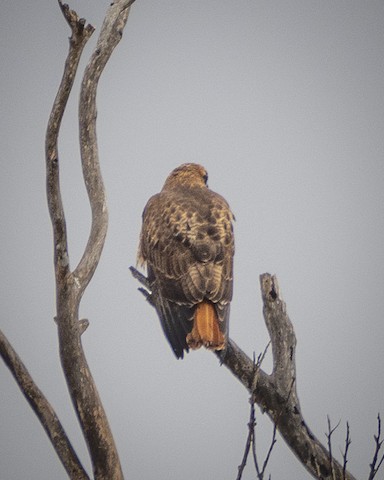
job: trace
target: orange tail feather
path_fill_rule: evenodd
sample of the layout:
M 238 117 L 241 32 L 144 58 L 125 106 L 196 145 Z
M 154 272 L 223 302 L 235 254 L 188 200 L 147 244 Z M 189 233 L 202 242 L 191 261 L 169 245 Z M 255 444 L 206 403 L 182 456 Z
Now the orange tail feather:
M 193 329 L 187 336 L 187 343 L 190 348 L 197 349 L 203 345 L 205 347 L 212 350 L 223 350 L 225 347 L 225 335 L 220 331 L 218 318 L 213 304 L 209 302 L 202 302 L 197 307 L 195 312 Z

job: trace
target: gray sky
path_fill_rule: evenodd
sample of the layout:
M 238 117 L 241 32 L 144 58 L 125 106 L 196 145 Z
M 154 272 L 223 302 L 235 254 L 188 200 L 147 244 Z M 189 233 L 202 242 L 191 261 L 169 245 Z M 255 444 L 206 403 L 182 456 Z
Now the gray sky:
M 340 426 L 334 437 L 334 453 L 344 446 L 345 422 L 350 422 L 352 441 L 348 466 L 357 477 L 367 478 L 378 411 L 384 416 L 384 338 L 382 304 L 384 284 L 384 91 L 384 2 L 380 1 L 204 1 L 136 0 L 124 36 L 102 78 L 98 100 L 98 134 L 101 162 L 109 200 L 110 226 L 102 260 L 82 303 L 81 314 L 92 322 L 82 341 L 113 430 L 126 477 L 148 479 L 235 479 L 246 439 L 249 408 L 247 392 L 208 351 L 191 352 L 182 362 L 175 359 L 161 331 L 155 312 L 145 303 L 127 269 L 135 262 L 142 210 L 149 196 L 159 191 L 168 173 L 181 162 L 201 162 L 209 171 L 211 188 L 226 197 L 236 216 L 235 292 L 231 314 L 231 337 L 250 355 L 261 352 L 269 340 L 262 317 L 258 275 L 263 272 L 276 273 L 297 335 L 298 392 L 305 419 L 316 435 L 324 441 L 328 415 Z M 88 468 L 87 454 L 68 396 L 57 353 L 52 256 L 52 237 L 45 196 L 44 138 L 47 119 L 60 80 L 67 51 L 69 30 L 54 0 L 27 2 L 2 0 L 0 21 L 1 143 L 1 327 L 54 407 Z M 5 367 L 0 367 L 0 470 L 2 480 L 67 478 L 41 427 Z M 89 230 L 89 209 L 80 172 L 76 110 L 78 93 L 76 89 L 65 117 L 60 144 L 62 186 L 69 230 L 71 266 L 75 267 L 83 251 Z M 305 471 L 279 437 L 269 468 L 273 479 L 308 479 Z M 71 7 L 99 29 L 107 2 L 71 1 Z M 257 439 L 261 457 L 268 447 L 272 431 L 269 420 L 258 411 Z M 256 478 L 249 465 L 244 480 Z M 83 67 L 97 34 L 85 51 Z M 270 356 L 263 367 L 270 369 Z

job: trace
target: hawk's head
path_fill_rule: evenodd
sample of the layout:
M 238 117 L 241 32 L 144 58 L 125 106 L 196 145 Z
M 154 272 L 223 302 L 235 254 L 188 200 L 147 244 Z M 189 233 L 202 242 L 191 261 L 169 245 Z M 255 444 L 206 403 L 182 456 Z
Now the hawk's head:
M 192 163 L 186 163 L 178 167 L 171 172 L 164 183 L 163 190 L 166 189 L 173 188 L 176 186 L 195 186 L 206 187 L 207 185 L 208 175 L 206 169 L 202 166 L 198 164 Z

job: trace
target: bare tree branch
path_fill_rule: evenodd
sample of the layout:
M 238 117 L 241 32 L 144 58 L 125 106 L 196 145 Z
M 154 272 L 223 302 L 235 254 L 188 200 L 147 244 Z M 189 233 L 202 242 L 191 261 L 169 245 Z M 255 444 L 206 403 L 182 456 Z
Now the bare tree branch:
M 69 272 L 69 262 L 67 238 L 66 225 L 60 189 L 59 174 L 58 137 L 62 119 L 73 84 L 81 54 L 86 43 L 95 29 L 90 24 L 85 25 L 85 19 L 79 19 L 76 13 L 65 4 L 59 1 L 59 5 L 65 18 L 71 29 L 70 46 L 68 55 L 65 63 L 64 74 L 55 99 L 48 122 L 45 145 L 47 178 L 47 198 L 49 211 L 53 228 L 54 244 L 54 260 L 55 272 L 57 281 L 64 278 Z
M 0 331 L 0 354 L 6 364 L 11 372 L 22 392 L 41 423 L 62 463 L 70 478 L 76 480 L 87 480 L 89 478 L 75 452 L 53 408 L 44 395 L 33 380 L 25 366 L 1 330 Z
M 262 369 L 259 370 L 256 390 L 253 394 L 257 403 L 262 410 L 267 413 L 276 425 L 279 432 L 303 465 L 314 478 L 331 479 L 331 470 L 327 450 L 309 429 L 302 415 L 296 388 L 296 374 L 295 355 L 296 339 L 292 324 L 287 314 L 285 304 L 280 294 L 279 288 L 276 277 L 267 273 L 260 276 L 261 289 L 264 306 L 263 311 L 265 322 L 271 338 L 273 357 L 273 370 L 271 375 L 266 374 Z M 251 393 L 253 378 L 252 361 L 234 342 L 230 340 L 227 354 L 223 362 Z M 336 480 L 342 480 L 342 466 L 333 458 Z M 346 472 L 346 478 L 350 480 L 354 478 L 350 473 Z
M 97 267 L 104 244 L 107 231 L 108 219 L 104 188 L 99 164 L 96 131 L 96 96 L 98 83 L 101 74 L 113 51 L 120 40 L 127 20 L 132 0 L 119 0 L 111 4 L 107 12 L 96 47 L 86 68 L 82 83 L 79 108 L 80 146 L 83 174 L 92 212 L 92 221 L 90 234 L 83 256 L 74 272 L 70 272 L 65 219 L 60 193 L 57 142 L 61 122 L 83 47 L 93 31 L 93 27 L 85 26 L 85 20 L 78 18 L 77 14 L 59 1 L 60 7 L 71 29 L 70 47 L 61 84 L 52 111 L 47 128 L 46 143 L 47 178 L 47 197 L 54 235 L 57 313 L 56 318 L 58 329 L 61 361 L 70 394 L 89 450 L 96 479 L 122 479 L 123 476 L 117 451 L 110 427 L 81 345 L 81 335 L 89 322 L 80 320 L 78 315 L 81 298 Z
M 254 363 L 236 344 L 233 340 L 229 339 L 226 354 L 222 362 L 244 386 L 253 397 L 262 411 L 266 412 L 287 444 L 310 474 L 315 478 L 326 480 L 332 480 L 332 474 L 328 451 L 309 429 L 303 417 L 296 389 L 296 369 L 295 358 L 296 338 L 292 324 L 286 312 L 286 306 L 280 294 L 277 277 L 266 273 L 260 276 L 261 291 L 264 306 L 263 311 L 265 322 L 271 339 L 273 358 L 273 372 L 269 375 L 259 368 L 255 373 Z M 336 480 L 343 480 L 343 467 L 333 458 L 333 466 Z M 147 279 L 131 266 L 131 272 L 145 288 L 150 290 Z M 141 290 L 151 305 L 156 306 L 156 292 Z M 345 470 L 345 480 L 354 480 L 353 476 Z
M 81 88 L 79 107 L 80 146 L 84 180 L 89 198 L 92 214 L 92 220 L 91 229 L 87 245 L 79 264 L 73 273 L 75 279 L 79 284 L 79 289 L 82 294 L 91 279 L 98 264 L 104 244 L 108 223 L 108 215 L 105 192 L 99 163 L 96 130 L 96 96 L 99 79 L 114 49 L 120 41 L 129 15 L 130 6 L 135 0 L 120 0 L 112 3 L 105 17 L 97 43 L 96 47 L 84 72 Z

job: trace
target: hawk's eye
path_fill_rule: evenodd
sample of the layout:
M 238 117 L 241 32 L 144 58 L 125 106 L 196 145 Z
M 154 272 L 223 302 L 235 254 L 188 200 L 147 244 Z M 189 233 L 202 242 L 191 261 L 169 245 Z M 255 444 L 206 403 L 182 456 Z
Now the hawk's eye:
M 203 178 L 206 185 L 208 181 L 208 175 L 206 172 L 203 176 Z

